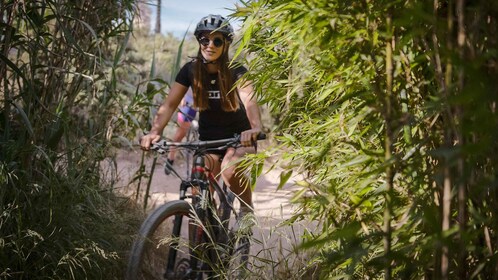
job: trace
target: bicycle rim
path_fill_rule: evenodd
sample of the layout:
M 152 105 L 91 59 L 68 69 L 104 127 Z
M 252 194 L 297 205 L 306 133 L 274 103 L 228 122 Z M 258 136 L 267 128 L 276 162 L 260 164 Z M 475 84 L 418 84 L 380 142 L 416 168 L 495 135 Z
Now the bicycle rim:
M 144 222 L 139 232 L 139 236 L 134 243 L 131 251 L 127 271 L 127 280 L 169 279 L 185 279 L 189 278 L 192 272 L 191 265 L 189 243 L 189 230 L 190 204 L 185 201 L 171 201 L 153 211 Z M 181 219 L 181 226 L 179 229 L 179 237 L 172 234 L 175 223 L 175 219 Z

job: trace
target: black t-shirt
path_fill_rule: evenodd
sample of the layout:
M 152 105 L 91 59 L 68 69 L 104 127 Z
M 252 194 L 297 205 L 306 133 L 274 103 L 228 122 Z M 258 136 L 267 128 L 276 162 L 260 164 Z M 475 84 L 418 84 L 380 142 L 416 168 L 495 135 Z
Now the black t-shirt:
M 240 133 L 251 128 L 249 121 L 242 103 L 240 104 L 240 108 L 234 112 L 225 112 L 221 107 L 219 84 L 217 74 L 209 74 L 209 79 L 210 83 L 208 89 L 202 94 L 208 94 L 209 96 L 208 108 L 199 112 L 199 132 L 200 140 L 215 140 L 233 137 L 235 133 Z M 192 61 L 185 64 L 181 69 L 177 75 L 175 81 L 187 87 L 193 86 L 193 67 L 195 62 Z M 233 81 L 240 79 L 243 74 L 247 72 L 246 68 L 242 66 L 239 66 L 232 69 L 231 70 Z

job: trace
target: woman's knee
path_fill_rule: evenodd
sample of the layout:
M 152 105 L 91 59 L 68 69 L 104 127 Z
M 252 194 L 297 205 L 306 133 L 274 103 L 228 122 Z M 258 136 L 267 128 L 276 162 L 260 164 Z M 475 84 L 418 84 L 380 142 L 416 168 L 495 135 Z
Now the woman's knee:
M 205 162 L 206 166 L 215 174 L 218 174 L 220 171 L 220 159 L 218 155 L 211 154 L 209 154 L 204 157 Z
M 226 180 L 230 180 L 235 177 L 236 177 L 236 166 L 234 166 L 234 163 L 222 163 L 221 170 L 222 175 Z
M 223 177 L 229 180 L 236 179 L 240 180 L 243 176 L 244 171 L 242 166 L 241 168 L 241 161 L 245 155 L 250 153 L 254 153 L 254 148 L 250 147 L 240 147 L 242 148 L 228 150 L 224 158 L 221 166 L 222 172 Z

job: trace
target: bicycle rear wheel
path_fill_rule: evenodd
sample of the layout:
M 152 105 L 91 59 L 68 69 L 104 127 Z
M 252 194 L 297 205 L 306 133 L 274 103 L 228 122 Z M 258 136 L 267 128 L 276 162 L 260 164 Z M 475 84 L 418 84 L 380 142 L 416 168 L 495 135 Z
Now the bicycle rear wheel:
M 138 237 L 134 243 L 130 254 L 127 271 L 126 280 L 132 280 L 159 279 L 190 279 L 192 273 L 190 253 L 189 234 L 193 230 L 189 230 L 189 226 L 191 206 L 188 202 L 179 200 L 166 203 L 152 212 L 143 223 L 140 229 Z

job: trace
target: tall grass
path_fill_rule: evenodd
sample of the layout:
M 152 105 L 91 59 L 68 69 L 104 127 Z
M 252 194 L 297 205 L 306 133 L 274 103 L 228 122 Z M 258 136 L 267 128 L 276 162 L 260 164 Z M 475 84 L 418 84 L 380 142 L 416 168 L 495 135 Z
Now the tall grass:
M 154 43 L 152 51 L 152 59 L 149 74 L 149 79 L 144 97 L 147 100 L 149 100 L 149 105 L 144 108 L 151 113 L 148 121 L 144 121 L 143 123 L 137 123 L 137 129 L 144 129 L 144 132 L 148 131 L 152 125 L 153 116 L 161 102 L 167 96 L 166 92 L 170 84 L 174 82 L 175 77 L 186 57 L 183 58 L 184 44 L 188 34 L 188 30 L 187 29 L 180 41 L 179 41 L 175 57 L 171 62 L 169 71 L 170 75 L 169 80 L 165 81 L 158 74 L 157 65 L 158 61 L 156 57 L 156 51 L 158 47 L 156 44 L 156 38 L 160 47 L 160 39 L 162 39 L 160 35 L 156 35 L 154 38 Z M 140 165 L 131 183 L 137 182 L 136 186 L 135 197 L 138 200 L 142 192 L 142 179 L 146 177 L 147 183 L 144 192 L 142 204 L 144 209 L 148 209 L 148 203 L 151 185 L 157 162 L 157 156 L 154 155 L 149 172 L 146 172 L 145 157 L 146 152 L 142 151 L 141 160 Z M 155 98 L 156 94 L 160 97 Z M 140 91 L 138 87 L 136 91 Z M 155 99 L 159 102 L 154 102 Z
M 101 161 L 110 153 L 110 145 L 115 138 L 111 127 L 116 126 L 114 115 L 119 112 L 119 71 L 134 12 L 134 1 L 61 1 L 43 0 L 23 2 L 12 0 L 1 2 L 0 13 L 4 20 L 0 58 L 1 113 L 0 124 L 0 279 L 120 279 L 125 248 L 129 248 L 131 227 L 138 223 L 126 206 L 130 201 L 114 196 L 106 182 L 101 180 Z

